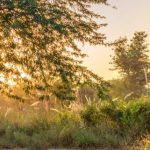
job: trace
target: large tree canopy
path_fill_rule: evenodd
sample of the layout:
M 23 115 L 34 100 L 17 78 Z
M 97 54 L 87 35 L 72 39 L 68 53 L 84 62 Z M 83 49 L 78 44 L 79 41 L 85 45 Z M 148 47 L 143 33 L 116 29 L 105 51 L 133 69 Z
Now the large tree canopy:
M 38 97 L 41 99 L 48 99 L 51 94 L 54 94 L 59 97 L 58 90 L 62 91 L 67 95 L 68 93 L 74 93 L 74 89 L 77 85 L 85 83 L 95 87 L 99 90 L 99 95 L 102 99 L 105 95 L 105 92 L 107 85 L 102 79 L 82 66 L 82 57 L 85 56 L 77 46 L 77 42 L 93 44 L 103 44 L 106 36 L 97 31 L 106 24 L 97 24 L 94 20 L 99 17 L 99 18 L 104 17 L 95 13 L 90 10 L 91 4 L 102 4 L 107 5 L 107 0 L 35 0 L 1 0 L 0 5 L 0 73 L 6 81 L 4 82 L 0 81 L 0 91 L 12 97 L 20 99 L 13 92 L 8 85 L 7 81 L 10 79 L 16 82 L 17 85 L 23 85 L 23 90 L 27 93 L 36 96 L 35 91 L 39 93 Z M 68 99 L 73 97 L 69 94 Z M 53 88 L 56 83 L 58 85 Z

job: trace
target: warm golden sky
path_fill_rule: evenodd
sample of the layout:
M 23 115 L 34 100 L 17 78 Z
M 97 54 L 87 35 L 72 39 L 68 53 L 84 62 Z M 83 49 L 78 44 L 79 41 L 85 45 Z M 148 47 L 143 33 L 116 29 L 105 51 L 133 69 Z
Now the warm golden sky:
M 108 18 L 104 21 L 108 23 L 108 26 L 101 30 L 104 33 L 106 33 L 108 40 L 114 40 L 118 38 L 120 36 L 126 36 L 131 37 L 135 31 L 145 31 L 149 34 L 148 41 L 150 44 L 150 0 L 109 0 L 109 3 L 116 6 L 119 9 L 112 9 L 111 7 L 107 7 L 103 6 L 103 7 L 98 6 L 94 6 L 94 8 L 93 9 L 101 14 L 105 15 Z M 118 78 L 117 77 L 117 73 L 108 69 L 112 67 L 109 63 L 111 60 L 110 56 L 112 53 L 111 49 L 100 46 L 87 46 L 87 44 L 84 48 L 84 52 L 86 52 L 87 53 L 89 57 L 85 59 L 85 65 L 89 67 L 88 68 L 106 79 Z

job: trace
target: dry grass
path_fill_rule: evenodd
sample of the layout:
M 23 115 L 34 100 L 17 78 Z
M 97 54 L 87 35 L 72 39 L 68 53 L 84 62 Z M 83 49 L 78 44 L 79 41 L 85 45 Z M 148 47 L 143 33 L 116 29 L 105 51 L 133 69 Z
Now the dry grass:
M 150 136 L 145 136 L 138 146 L 132 142 L 138 139 L 145 134 L 146 130 L 138 119 L 139 116 L 143 117 L 143 123 L 147 124 L 144 119 L 145 115 L 150 111 L 150 102 L 147 100 L 137 100 L 130 102 L 121 102 L 117 101 L 113 102 L 99 102 L 88 100 L 87 103 L 81 103 L 78 101 L 70 103 L 66 102 L 61 103 L 61 102 L 56 100 L 52 101 L 48 104 L 50 110 L 45 111 L 44 103 L 35 101 L 28 103 L 22 103 L 11 100 L 5 99 L 0 101 L 0 148 L 11 148 L 20 147 L 29 149 L 47 149 L 51 147 L 69 147 L 68 150 L 73 147 L 77 148 L 89 148 L 89 150 L 93 149 L 112 150 L 124 150 L 131 149 L 135 148 L 135 150 L 149 150 L 150 140 Z M 133 128 L 130 126 L 133 121 Z M 81 113 L 84 113 L 84 117 L 82 117 Z M 93 109 L 87 109 L 91 107 Z M 138 133 L 135 136 L 134 133 Z M 91 123 L 91 118 L 92 120 L 92 126 Z M 142 132 L 138 132 L 142 130 Z

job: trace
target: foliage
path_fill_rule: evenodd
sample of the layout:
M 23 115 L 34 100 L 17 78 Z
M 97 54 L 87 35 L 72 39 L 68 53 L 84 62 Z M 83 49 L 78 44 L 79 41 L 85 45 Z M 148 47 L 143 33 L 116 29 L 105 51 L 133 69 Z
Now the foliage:
M 41 109 L 37 110 L 31 110 L 30 106 L 26 106 L 27 110 L 24 112 L 16 110 L 18 108 L 12 109 L 11 113 L 6 114 L 6 109 L 1 109 L 0 116 L 0 149 L 10 148 L 14 148 L 41 149 L 47 149 L 56 147 L 61 148 L 65 147 L 70 148 L 94 148 L 119 149 L 123 148 L 127 149 L 127 146 L 136 145 L 136 141 L 142 140 L 141 138 L 146 134 L 150 134 L 150 121 L 149 117 L 150 109 L 150 103 L 148 99 L 134 99 L 130 101 L 101 101 L 100 103 L 94 102 L 90 105 L 84 105 L 84 108 L 81 113 L 80 111 L 76 112 L 62 108 L 61 107 L 59 112 L 54 112 L 51 110 L 48 112 L 43 112 Z M 15 103 L 15 101 L 9 101 Z M 144 144 L 140 146 L 144 146 Z
M 135 32 L 133 37 L 129 44 L 126 36 L 125 38 L 121 38 L 115 41 L 113 45 L 114 55 L 112 59 L 115 68 L 113 69 L 119 70 L 119 71 L 129 86 L 127 88 L 131 91 L 129 92 L 134 92 L 134 95 L 137 96 L 141 96 L 143 88 L 143 86 L 147 84 L 148 80 L 148 74 L 147 72 L 150 64 L 148 54 L 147 55 L 148 49 L 148 45 L 146 42 L 147 34 L 144 32 Z
M 128 102 L 122 102 L 124 101 L 118 102 L 114 102 L 114 104 L 112 105 L 108 105 L 102 108 L 101 107 L 101 111 L 108 115 L 112 120 L 116 121 L 118 125 L 122 128 L 122 132 L 126 132 L 128 133 L 132 132 L 132 135 L 135 136 L 140 134 L 144 134 L 142 133 L 145 132 L 149 130 L 149 120 L 150 122 L 149 115 L 150 105 L 148 101 L 144 101 L 143 99 L 139 100 L 132 100 Z
M 81 117 L 84 121 L 85 124 L 89 126 L 97 126 L 95 125 L 100 124 L 101 118 L 101 116 L 99 110 L 94 106 L 88 106 L 85 110 L 85 111 L 81 113 Z
M 90 131 L 84 129 L 80 129 L 75 133 L 75 137 L 76 145 L 80 147 L 88 147 L 93 146 L 98 144 L 98 138 L 95 134 Z
M 102 4 L 107 5 L 107 0 L 79 0 L 81 1 L 75 0 L 72 1 L 68 0 L 57 0 L 52 1 L 40 0 L 2 0 L 0 4 L 0 73 L 5 82 L 0 82 L 1 92 L 11 97 L 20 100 L 24 98 L 14 94 L 13 89 L 7 84 L 12 80 L 17 85 L 23 85 L 22 89 L 25 93 L 43 100 L 44 99 L 49 99 L 52 94 L 64 99 L 72 99 L 72 94 L 65 98 L 65 91 L 74 93 L 78 85 L 85 83 L 98 88 L 100 92 L 99 96 L 103 98 L 105 97 L 105 90 L 108 85 L 104 80 L 85 68 L 87 67 L 82 66 L 82 58 L 86 55 L 81 53 L 81 49 L 77 47 L 77 42 L 93 44 L 93 45 L 104 44 L 105 36 L 97 31 L 107 24 L 99 24 L 95 22 L 95 18 L 105 18 L 102 16 L 97 14 L 90 10 L 91 4 Z M 61 89 L 62 94 L 58 94 L 53 87 L 53 85 L 58 82 L 62 84 L 55 89 Z
M 124 79 L 114 79 L 109 81 L 111 86 L 109 93 L 114 99 L 122 99 L 127 95 L 132 92 L 130 90 L 128 87 L 129 87 L 128 81 L 127 83 Z

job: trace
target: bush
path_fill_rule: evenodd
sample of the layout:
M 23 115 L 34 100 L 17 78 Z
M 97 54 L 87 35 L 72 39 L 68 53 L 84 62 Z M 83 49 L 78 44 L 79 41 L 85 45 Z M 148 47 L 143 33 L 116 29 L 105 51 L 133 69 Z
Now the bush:
M 22 132 L 17 131 L 15 132 L 14 133 L 14 137 L 15 145 L 18 145 L 20 147 L 28 147 L 29 141 L 29 136 L 25 135 L 27 134 Z
M 81 113 L 81 119 L 83 119 L 84 123 L 86 124 L 84 125 L 91 126 L 95 126 L 99 124 L 100 124 L 101 115 L 98 109 L 93 105 L 89 106 Z
M 82 147 L 86 148 L 97 147 L 106 147 L 110 149 L 115 148 L 120 148 L 132 143 L 138 139 L 140 139 L 145 133 L 149 134 L 150 130 L 150 102 L 146 100 L 140 99 L 139 100 L 125 101 L 117 101 L 113 102 L 103 101 L 98 105 L 94 103 L 85 107 L 85 108 L 81 113 L 76 113 L 69 111 L 64 110 L 54 116 L 50 113 L 42 113 L 38 111 L 31 121 L 24 113 L 22 119 L 27 121 L 22 122 L 14 117 L 9 116 L 5 117 L 1 115 L 0 118 L 0 148 L 10 148 L 21 147 L 29 149 L 47 149 L 53 147 Z
M 76 146 L 83 147 L 96 146 L 98 143 L 98 138 L 94 135 L 95 134 L 90 131 L 82 128 L 83 129 L 79 129 L 78 132 L 77 130 L 74 136 L 75 140 Z
M 147 131 L 148 129 L 150 132 L 150 116 L 149 118 L 150 112 L 150 104 L 148 101 L 140 100 L 132 100 L 134 101 L 124 102 L 115 102 L 115 104 L 113 105 L 108 105 L 104 107 L 103 107 L 99 110 L 104 113 L 110 117 L 110 118 L 116 122 L 117 122 L 121 129 L 124 133 L 127 132 L 132 132 L 135 136 Z
M 45 132 L 40 132 L 42 133 L 36 133 L 32 135 L 29 147 L 32 149 L 36 150 L 47 149 L 48 147 L 48 145 L 46 137 L 43 133 Z

